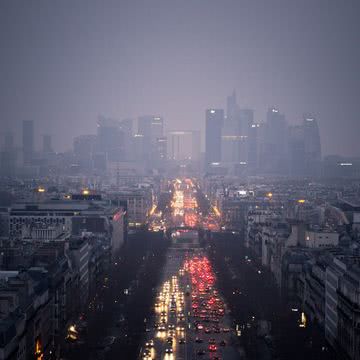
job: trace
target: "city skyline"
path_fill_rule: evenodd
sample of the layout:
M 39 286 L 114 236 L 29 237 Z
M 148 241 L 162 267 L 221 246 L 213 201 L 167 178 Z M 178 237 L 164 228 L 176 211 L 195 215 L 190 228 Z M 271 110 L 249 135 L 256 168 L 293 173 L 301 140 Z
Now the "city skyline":
M 175 131 L 200 131 L 201 137 L 201 151 L 205 154 L 206 130 L 206 117 L 204 114 L 209 109 L 215 108 L 209 106 L 203 110 L 203 117 L 200 122 L 200 129 L 192 129 L 188 126 L 183 127 L 178 125 L 168 125 L 170 120 L 163 116 L 161 111 L 155 112 L 162 115 L 148 115 L 142 114 L 129 117 L 113 116 L 109 116 L 109 114 L 97 114 L 93 120 L 88 123 L 93 125 L 88 128 L 92 131 L 75 134 L 68 137 L 69 143 L 64 146 L 59 145 L 59 134 L 53 131 L 47 132 L 43 131 L 40 120 L 30 119 L 29 118 L 15 121 L 15 124 L 7 125 L 0 131 L 0 145 L 5 147 L 8 135 L 12 136 L 14 146 L 21 149 L 22 137 L 22 127 L 24 122 L 33 122 L 35 126 L 40 125 L 34 135 L 33 143 L 34 151 L 42 151 L 44 144 L 44 138 L 51 137 L 51 142 L 57 144 L 53 147 L 59 152 L 70 151 L 73 145 L 73 141 L 76 137 L 84 135 L 96 135 L 98 123 L 99 119 L 103 118 L 120 123 L 124 121 L 131 120 L 136 124 L 136 128 L 132 129 L 135 135 L 137 129 L 137 125 L 140 119 L 154 116 L 162 119 L 163 123 L 163 131 L 165 135 Z M 286 113 L 283 113 L 287 122 L 290 127 L 300 125 L 306 116 L 316 118 L 319 128 L 320 136 L 324 132 L 321 119 L 320 119 L 312 113 L 308 111 L 303 111 L 295 120 L 287 118 Z M 265 124 L 267 120 L 266 114 L 269 110 L 274 108 L 283 111 L 277 106 L 267 106 L 266 110 L 260 118 L 256 114 L 256 109 L 249 107 L 245 107 L 237 104 L 240 111 L 248 111 L 252 112 L 252 117 L 254 124 Z M 331 152 L 327 152 L 322 143 L 323 156 L 335 155 L 353 157 L 360 157 L 360 150 L 352 154 L 347 154 Z M 226 99 L 234 95 L 224 97 L 223 105 L 215 109 L 223 110 L 224 112 L 226 108 Z M 234 88 L 233 94 L 237 93 Z M 223 117 L 226 121 L 227 116 Z
M 204 130 L 203 111 L 208 107 L 223 108 L 225 95 L 237 89 L 240 106 L 255 109 L 255 122 L 264 122 L 268 106 L 278 106 L 292 125 L 301 122 L 303 113 L 312 113 L 319 121 L 323 144 L 323 153 L 358 156 L 359 152 L 356 135 L 360 128 L 357 112 L 357 95 L 360 85 L 357 66 L 360 53 L 355 46 L 359 26 L 356 15 L 359 4 L 351 0 L 339 8 L 335 2 L 307 1 L 303 4 L 291 4 L 287 1 L 261 2 L 234 1 L 218 2 L 184 2 L 171 4 L 157 0 L 151 4 L 140 1 L 128 3 L 112 2 L 104 9 L 96 1 L 73 4 L 70 12 L 66 3 L 43 3 L 36 9 L 27 4 L 5 3 L 1 5 L 1 43 L 5 53 L 0 70 L 2 81 L 0 114 L 5 132 L 16 123 L 16 130 L 20 129 L 22 120 L 35 120 L 43 134 L 64 134 L 63 138 L 54 138 L 54 149 L 67 150 L 73 141 L 65 130 L 71 126 L 73 134 L 96 133 L 96 117 L 101 114 L 116 118 L 138 117 L 142 114 L 160 113 L 168 122 L 168 130 L 178 129 L 180 122 L 186 130 Z
M 222 360 L 360 360 L 360 162 L 358 98 L 360 91 L 360 48 L 357 44 L 360 31 L 360 0 L 105 0 L 2 0 L 0 10 L 0 360 L 176 360 L 199 359 Z

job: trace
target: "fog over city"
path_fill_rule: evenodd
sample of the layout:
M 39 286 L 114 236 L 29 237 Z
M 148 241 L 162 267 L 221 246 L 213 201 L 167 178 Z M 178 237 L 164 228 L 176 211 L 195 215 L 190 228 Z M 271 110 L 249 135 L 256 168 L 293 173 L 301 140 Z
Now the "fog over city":
M 360 360 L 360 127 L 359 109 L 360 79 L 360 0 L 0 0 L 0 360 Z
M 40 134 L 52 134 L 56 151 L 70 150 L 74 136 L 87 133 L 95 133 L 98 114 L 119 119 L 157 113 L 165 118 L 165 130 L 204 130 L 206 108 L 225 108 L 225 97 L 236 89 L 239 106 L 254 109 L 256 122 L 265 122 L 268 107 L 277 106 L 290 124 L 300 123 L 304 113 L 311 113 L 318 119 L 322 140 L 323 154 L 359 155 L 358 136 L 360 125 L 358 110 L 360 49 L 357 45 L 360 26 L 359 17 L 360 1 L 310 0 L 299 1 L 287 0 L 256 1 L 243 0 L 123 1 L 1 1 L 0 8 L 0 44 L 1 50 L 0 73 L 0 113 L 2 133 L 14 129 L 20 145 L 22 120 L 35 120 L 37 129 L 36 142 L 40 149 Z

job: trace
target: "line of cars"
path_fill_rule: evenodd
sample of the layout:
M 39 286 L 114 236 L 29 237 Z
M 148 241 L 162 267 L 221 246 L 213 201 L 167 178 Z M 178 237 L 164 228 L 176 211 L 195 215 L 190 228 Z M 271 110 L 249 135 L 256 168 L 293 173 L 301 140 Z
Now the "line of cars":
M 191 279 L 192 292 L 191 297 L 191 307 L 193 322 L 196 334 L 195 343 L 200 345 L 195 353 L 201 357 L 207 353 L 214 354 L 210 359 L 221 359 L 218 353 L 219 347 L 225 347 L 228 343 L 223 339 L 218 339 L 231 331 L 229 328 L 222 326 L 222 319 L 225 314 L 225 305 L 218 292 L 215 287 L 215 283 L 216 279 L 209 260 L 206 256 L 196 256 L 185 262 L 184 269 L 189 272 Z M 204 346 L 207 340 L 207 350 Z
M 148 360 L 163 359 L 175 359 L 175 356 L 182 356 L 186 349 L 179 351 L 186 343 L 190 343 L 189 353 L 194 357 L 190 360 L 210 357 L 211 360 L 220 360 L 224 353 L 223 349 L 228 347 L 231 330 L 226 325 L 225 316 L 226 312 L 225 305 L 215 286 L 216 279 L 209 260 L 201 252 L 186 258 L 177 275 L 172 276 L 169 280 L 164 282 L 156 298 L 155 307 L 154 339 L 148 340 L 144 347 L 141 360 Z
M 165 346 L 164 353 L 169 359 L 175 351 L 176 345 L 183 345 L 186 343 L 185 336 L 185 302 L 184 293 L 179 286 L 179 280 L 177 275 L 173 275 L 169 281 L 165 281 L 156 299 L 155 307 L 156 321 L 154 325 L 156 336 L 156 340 L 161 342 Z M 152 339 L 146 342 L 142 356 L 142 360 L 152 360 L 157 359 L 156 348 L 159 350 L 161 346 L 157 346 Z M 184 273 L 181 268 L 178 275 L 183 277 Z

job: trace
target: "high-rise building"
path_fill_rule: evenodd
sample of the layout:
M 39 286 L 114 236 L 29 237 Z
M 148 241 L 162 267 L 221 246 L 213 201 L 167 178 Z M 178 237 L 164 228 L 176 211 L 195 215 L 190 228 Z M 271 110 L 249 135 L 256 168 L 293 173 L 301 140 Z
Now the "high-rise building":
M 34 121 L 30 120 L 24 120 L 22 124 L 22 140 L 23 160 L 24 164 L 29 164 L 33 160 L 34 154 Z
M 224 123 L 222 128 L 221 147 L 221 161 L 227 164 L 235 163 L 239 161 L 240 147 L 239 142 L 240 144 L 241 126 L 239 114 L 240 110 L 237 102 L 235 90 L 231 95 L 227 97 L 226 117 L 224 119 Z
M 235 90 L 232 95 L 227 98 L 227 112 L 222 131 L 222 162 L 229 164 L 241 164 L 243 165 L 247 163 L 248 154 L 248 139 L 249 129 L 254 119 L 254 112 L 250 109 L 241 109 L 237 103 Z
M 129 161 L 133 159 L 134 144 L 133 131 L 134 119 L 128 118 L 120 121 L 120 128 L 123 134 L 123 139 L 124 145 L 123 144 L 124 157 L 123 155 L 124 160 Z
M 127 135 L 132 136 L 133 132 L 133 127 L 134 119 L 130 118 L 127 118 L 120 121 L 120 127 L 123 132 Z
M 160 137 L 156 139 L 156 149 L 155 153 L 157 156 L 156 160 L 155 158 L 156 166 L 160 168 L 164 168 L 165 165 L 167 160 L 167 137 Z
M 144 162 L 147 157 L 147 151 L 145 145 L 145 139 L 144 135 L 140 134 L 134 134 L 133 139 L 133 146 L 134 146 L 132 155 L 131 159 L 134 161 L 139 162 Z
M 159 154 L 157 152 L 158 148 L 157 143 L 157 139 L 163 138 L 164 134 L 164 119 L 159 116 L 149 115 L 138 117 L 138 134 L 143 136 L 144 149 L 147 149 L 144 153 L 144 161 L 151 167 L 156 166 L 156 161 L 159 157 Z
M 222 162 L 227 164 L 236 163 L 240 161 L 240 146 L 241 140 L 242 140 L 240 135 L 235 135 L 227 133 L 224 129 L 221 138 L 221 158 Z
M 157 138 L 163 137 L 164 125 L 164 120 L 161 116 L 145 115 L 147 116 L 142 116 L 138 118 L 138 134 L 140 134 L 144 136 L 144 137 L 148 137 L 150 141 L 150 143 L 154 143 L 155 142 Z
M 305 115 L 303 121 L 304 136 L 305 158 L 305 169 L 307 174 L 311 176 L 320 176 L 321 151 L 321 143 L 319 130 L 317 121 L 313 116 L 309 115 Z
M 239 161 L 242 163 L 247 162 L 248 158 L 249 144 L 249 134 L 252 124 L 253 126 L 254 120 L 254 111 L 251 109 L 240 109 L 239 113 L 240 125 L 240 130 L 239 153 Z
M 163 137 L 164 133 L 164 122 L 163 118 L 158 116 L 154 116 L 151 121 L 151 137 L 152 141 L 156 141 L 159 138 Z
M 289 154 L 289 175 L 293 177 L 300 177 L 304 176 L 305 172 L 305 154 L 304 131 L 304 126 L 290 126 L 289 129 L 289 148 L 288 146 Z
M 228 96 L 227 98 L 226 117 L 224 126 L 225 125 L 226 127 L 226 122 L 230 122 L 230 123 L 235 121 L 236 122 L 237 117 L 238 119 L 240 109 L 238 104 L 237 101 L 236 93 L 237 92 L 233 91 L 232 95 Z
M 52 142 L 52 136 L 48 134 L 44 135 L 43 136 L 43 145 L 42 149 L 43 153 L 47 154 L 52 153 L 53 153 Z
M 217 163 L 221 162 L 221 143 L 222 129 L 224 122 L 224 109 L 207 109 L 206 112 L 205 149 L 205 156 L 206 168 L 212 163 Z
M 82 135 L 75 138 L 73 142 L 73 149 L 76 160 L 82 168 L 88 169 L 92 168 L 92 157 L 95 150 L 96 142 L 97 138 L 96 135 Z
M 168 133 L 168 149 L 169 159 L 175 161 L 191 161 L 192 159 L 193 151 L 192 147 L 193 147 L 193 131 L 172 131 Z
M 248 136 L 248 146 L 247 157 L 248 169 L 250 174 L 254 174 L 258 173 L 261 150 L 263 143 L 265 124 L 263 123 L 252 123 L 249 129 Z
M 288 142 L 287 138 L 288 132 L 285 116 L 276 108 L 274 107 L 269 109 L 267 113 L 266 130 L 264 138 L 264 143 L 262 147 L 260 169 L 261 172 L 270 174 L 281 175 L 287 174 L 288 162 L 287 155 L 287 148 Z
M 119 121 L 115 120 L 109 118 L 99 117 L 97 124 L 97 144 L 96 151 L 98 154 L 102 153 L 106 155 L 106 159 L 112 162 L 116 162 L 124 160 L 124 134 L 121 128 Z

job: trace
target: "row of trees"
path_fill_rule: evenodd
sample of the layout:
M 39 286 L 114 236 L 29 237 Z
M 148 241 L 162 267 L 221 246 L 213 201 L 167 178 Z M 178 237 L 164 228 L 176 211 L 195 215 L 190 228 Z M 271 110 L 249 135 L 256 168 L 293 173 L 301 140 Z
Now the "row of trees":
M 241 325 L 242 333 L 240 339 L 249 359 L 305 359 L 303 358 L 318 360 L 335 358 L 331 353 L 322 351 L 325 344 L 324 337 L 317 326 L 308 322 L 306 328 L 299 327 L 300 309 L 296 312 L 291 311 L 291 307 L 281 297 L 271 273 L 256 263 L 255 258 L 249 249 L 245 248 L 241 239 L 230 234 L 216 234 L 210 242 L 209 253 L 218 277 L 218 285 L 228 304 L 235 324 Z M 271 323 L 271 337 L 267 337 L 267 344 L 263 337 L 257 336 L 258 320 L 265 320 Z

